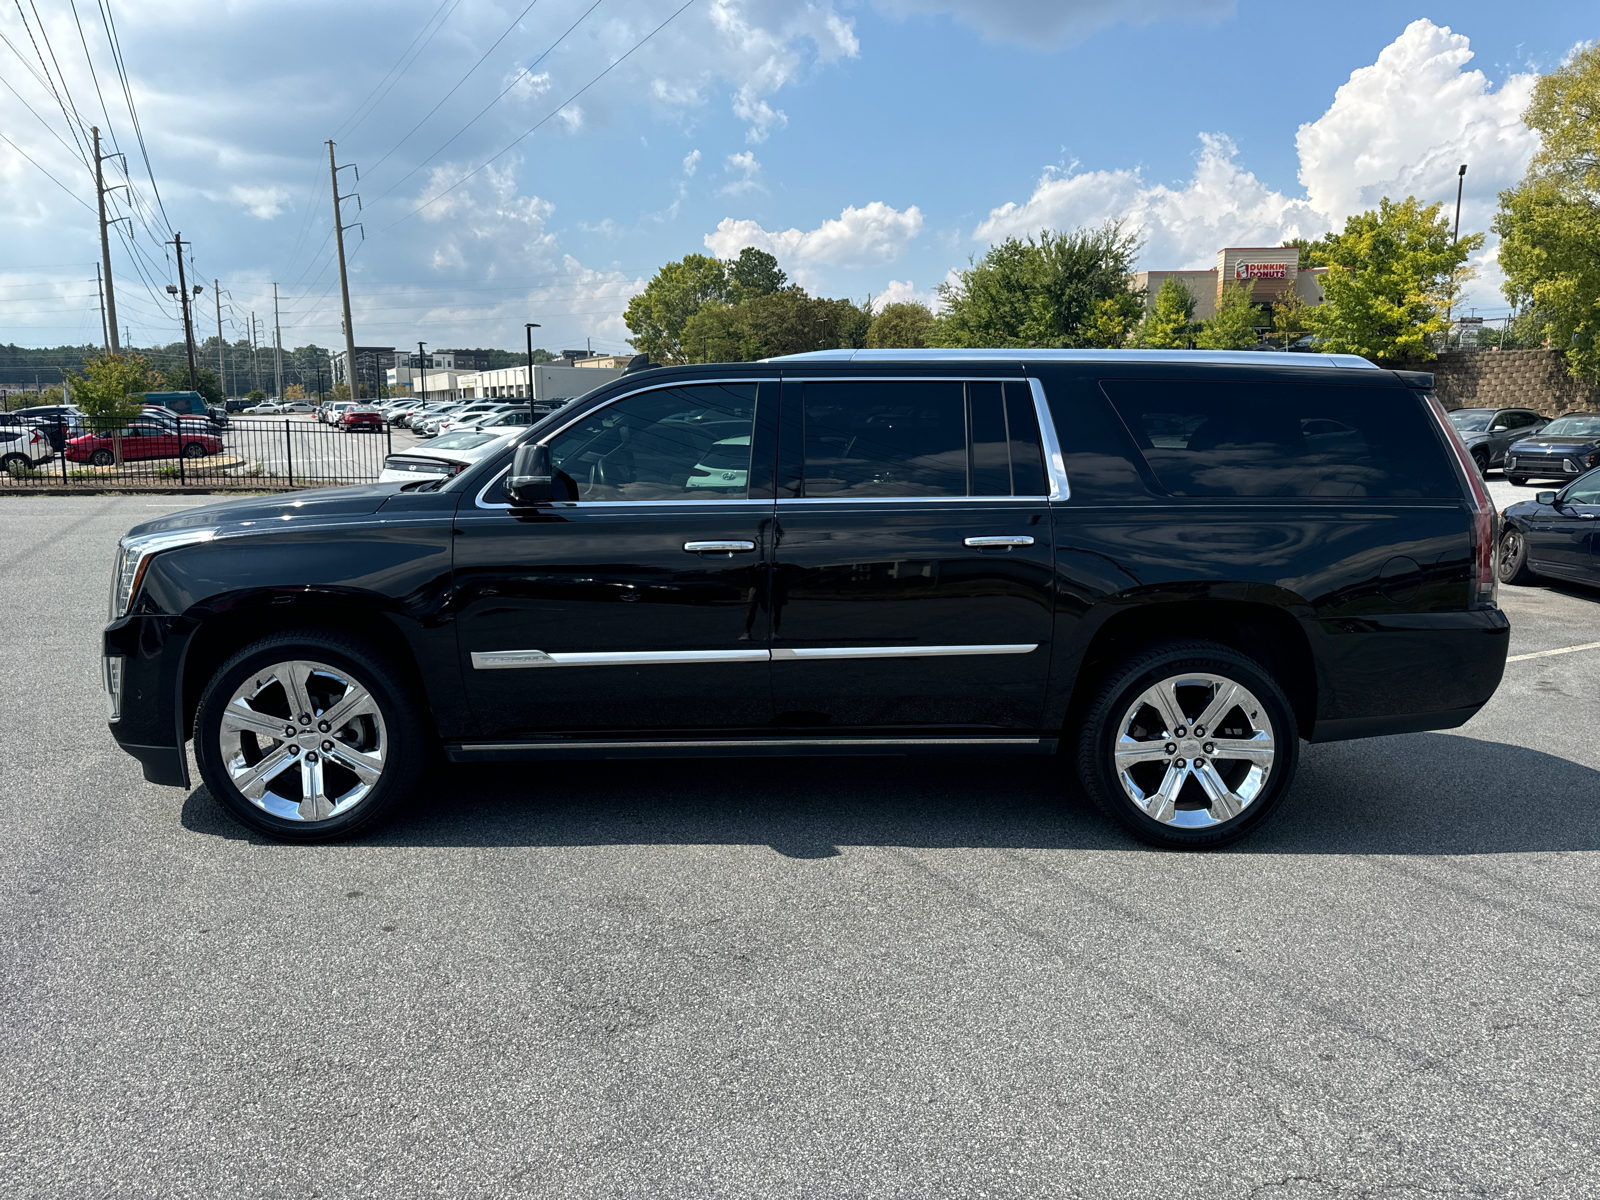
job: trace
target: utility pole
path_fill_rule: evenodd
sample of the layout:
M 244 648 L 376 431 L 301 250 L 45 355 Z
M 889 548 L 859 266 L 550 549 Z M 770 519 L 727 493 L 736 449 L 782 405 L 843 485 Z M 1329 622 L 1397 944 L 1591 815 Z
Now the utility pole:
M 260 385 L 258 360 L 256 352 L 256 316 L 252 309 L 250 316 L 249 334 L 251 353 L 251 384 L 253 390 L 258 390 Z
M 195 391 L 197 386 L 193 330 L 190 309 L 190 295 L 184 273 L 181 233 L 175 233 L 174 244 L 179 276 L 179 286 L 175 289 L 168 285 L 170 290 L 176 290 L 180 297 L 184 322 L 190 389 Z M 195 295 L 203 290 L 196 284 Z
M 220 300 L 220 281 L 214 278 L 214 299 L 216 303 L 216 310 L 218 349 L 219 381 L 225 401 L 229 392 L 225 362 L 225 345 L 224 341 Z
M 426 381 L 426 370 L 424 352 L 425 342 L 418 341 L 418 368 L 420 383 L 420 404 L 425 406 L 427 402 Z
M 276 394 L 281 404 L 283 398 L 283 386 L 281 324 L 279 312 L 278 293 L 278 286 L 276 281 L 273 285 L 274 297 L 275 350 L 275 380 Z
M 533 349 L 531 332 L 533 328 L 542 327 L 537 323 L 525 323 L 525 328 L 527 351 L 527 398 L 530 410 L 530 419 L 533 415 L 533 406 L 535 394 Z
M 108 156 L 101 156 L 99 131 L 97 126 L 92 128 L 95 159 L 95 171 L 98 211 L 108 328 L 108 345 L 110 354 L 121 354 L 115 326 L 117 322 L 109 252 L 109 241 L 105 202 L 106 190 L 103 177 L 103 161 Z
M 97 292 L 99 299 L 103 336 L 106 352 L 110 354 L 110 339 L 109 328 L 106 321 L 105 296 L 101 273 L 101 266 L 98 262 L 96 266 L 97 276 Z
M 347 371 L 351 401 L 358 399 L 359 391 L 345 251 L 343 237 L 344 229 L 358 226 L 359 222 L 347 227 L 342 220 L 342 198 L 339 193 L 338 167 L 334 155 L 335 142 L 328 140 L 328 145 L 335 223 L 335 230 L 341 292 L 343 321 L 346 349 Z M 359 172 L 356 168 L 356 181 L 359 182 Z M 357 195 L 359 212 L 360 201 Z

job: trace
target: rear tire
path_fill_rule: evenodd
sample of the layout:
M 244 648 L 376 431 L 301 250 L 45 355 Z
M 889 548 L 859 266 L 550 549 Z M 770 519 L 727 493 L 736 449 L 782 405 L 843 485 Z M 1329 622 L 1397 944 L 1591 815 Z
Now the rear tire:
M 428 735 L 416 702 L 399 674 L 374 647 L 342 633 L 308 629 L 276 634 L 251 643 L 232 656 L 213 677 L 202 695 L 195 719 L 194 746 L 200 773 L 212 795 L 245 827 L 276 840 L 302 843 L 334 840 L 366 832 L 412 793 L 428 759 Z
M 115 461 L 115 456 L 110 449 L 98 449 L 91 454 L 89 461 L 91 465 L 103 467 L 112 465 Z
M 189 459 L 198 459 L 206 456 L 207 450 L 203 444 L 196 442 L 189 442 L 182 447 L 182 456 Z
M 1488 454 L 1480 450 L 1476 450 L 1472 452 L 1472 457 L 1479 473 L 1480 477 L 1486 477 L 1490 467 L 1489 458 Z
M 1257 662 L 1221 644 L 1195 641 L 1159 643 L 1129 657 L 1111 670 L 1095 694 L 1078 735 L 1076 757 L 1079 779 L 1098 807 L 1143 842 L 1171 849 L 1210 849 L 1231 843 L 1263 824 L 1289 789 L 1297 766 L 1299 735 L 1294 712 L 1281 688 Z
M 1518 475 L 1508 475 L 1507 479 L 1513 486 L 1522 487 L 1527 486 L 1529 482 L 1529 477 Z
M 1527 542 L 1520 529 L 1512 526 L 1507 528 L 1500 541 L 1497 569 L 1501 583 L 1512 585 L 1527 586 L 1536 581 L 1538 575 L 1527 564 Z

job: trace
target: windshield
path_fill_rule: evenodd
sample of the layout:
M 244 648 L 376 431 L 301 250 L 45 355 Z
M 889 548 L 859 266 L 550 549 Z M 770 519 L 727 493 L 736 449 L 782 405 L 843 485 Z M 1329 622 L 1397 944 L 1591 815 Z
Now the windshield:
M 427 448 L 431 450 L 467 450 L 476 448 L 496 440 L 497 435 L 475 432 L 461 432 L 443 435 L 430 441 Z
M 1486 431 L 1494 414 L 1492 410 L 1459 410 L 1449 414 L 1450 419 L 1457 430 L 1463 433 L 1474 433 Z
M 1586 414 L 1559 418 L 1544 427 L 1538 436 L 1600 436 L 1600 415 Z

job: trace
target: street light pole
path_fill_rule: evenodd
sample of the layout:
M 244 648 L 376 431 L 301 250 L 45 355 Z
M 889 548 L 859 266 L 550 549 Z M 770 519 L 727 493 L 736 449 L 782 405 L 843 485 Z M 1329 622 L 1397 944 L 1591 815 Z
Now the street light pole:
M 1458 243 L 1459 235 L 1460 214 L 1464 181 L 1464 177 L 1467 171 L 1467 164 L 1461 164 L 1458 171 L 1458 194 L 1456 203 L 1454 227 L 1452 241 L 1453 246 Z M 1453 297 L 1454 287 L 1452 282 L 1450 301 L 1447 305 L 1446 349 L 1448 346 L 1449 330 L 1453 308 Z
M 418 341 L 418 367 L 420 383 L 420 405 L 426 406 L 427 399 L 425 371 L 424 342 Z
M 531 333 L 532 329 L 542 327 L 537 323 L 525 323 L 525 331 L 527 342 L 527 396 L 529 405 L 531 422 L 534 415 L 533 405 L 535 392 L 534 383 L 534 365 Z

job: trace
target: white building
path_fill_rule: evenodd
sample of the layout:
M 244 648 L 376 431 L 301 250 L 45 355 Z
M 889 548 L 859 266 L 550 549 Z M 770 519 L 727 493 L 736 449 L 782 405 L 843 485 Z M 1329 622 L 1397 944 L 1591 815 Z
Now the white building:
M 1329 268 L 1299 268 L 1299 248 L 1278 246 L 1261 248 L 1240 247 L 1224 248 L 1218 252 L 1217 266 L 1209 270 L 1155 270 L 1136 273 L 1133 277 L 1134 288 L 1145 288 L 1147 311 L 1154 306 L 1157 293 L 1165 279 L 1176 278 L 1186 285 L 1196 301 L 1194 319 L 1205 320 L 1215 316 L 1223 285 L 1230 280 L 1250 284 L 1253 304 L 1272 304 L 1291 290 L 1307 305 L 1320 305 L 1324 299 L 1321 279 Z
M 622 376 L 622 367 L 546 364 L 533 365 L 533 399 L 539 401 L 570 400 Z M 460 375 L 457 385 L 461 399 L 529 399 L 529 368 L 524 365 Z M 430 381 L 429 396 L 434 396 L 433 386 Z

